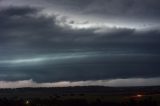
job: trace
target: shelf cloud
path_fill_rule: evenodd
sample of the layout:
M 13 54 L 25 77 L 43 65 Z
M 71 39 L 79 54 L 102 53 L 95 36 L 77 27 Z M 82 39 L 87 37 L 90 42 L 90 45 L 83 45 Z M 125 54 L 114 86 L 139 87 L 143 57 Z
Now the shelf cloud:
M 26 80 L 29 85 L 27 86 L 44 86 L 50 82 L 53 86 L 59 82 L 66 81 L 67 85 L 87 85 L 94 84 L 99 85 L 99 80 L 101 85 L 123 86 L 123 82 L 127 81 L 124 86 L 131 85 L 128 83 L 130 80 L 136 82 L 132 85 L 140 85 L 139 79 L 144 79 L 145 81 L 144 85 L 148 85 L 147 82 L 151 85 L 155 81 L 156 85 L 160 76 L 160 30 L 159 19 L 160 15 L 159 2 L 158 0 L 143 0 L 139 1 L 135 0 L 88 0 L 84 1 L 80 0 L 58 0 L 14 0 L 1 0 L 0 3 L 0 67 L 0 89 L 2 85 L 7 84 L 6 87 L 9 87 L 8 84 L 21 83 L 25 83 Z M 24 85 L 15 84 L 19 87 Z M 103 82 L 104 80 L 108 82 Z M 34 80 L 27 80 L 32 79 Z

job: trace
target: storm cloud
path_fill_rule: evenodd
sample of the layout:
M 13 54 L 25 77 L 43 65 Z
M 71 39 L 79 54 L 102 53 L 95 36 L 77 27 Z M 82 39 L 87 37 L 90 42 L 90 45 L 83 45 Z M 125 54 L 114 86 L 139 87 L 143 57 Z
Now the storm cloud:
M 19 1 L 17 4 L 9 0 L 2 0 L 0 3 L 0 74 L 0 81 L 12 81 L 33 79 L 33 81 L 44 83 L 45 82 L 73 81 L 104 80 L 108 80 L 124 78 L 154 78 L 160 77 L 160 31 L 158 21 L 159 23 L 159 5 L 158 0 L 151 0 L 153 1 L 145 0 L 140 1 L 132 0 L 90 0 L 82 1 L 78 0 L 72 1 L 70 0 L 66 1 L 64 0 L 54 1 L 46 0 L 39 4 L 37 0 L 33 1 L 26 1 L 12 0 L 15 1 Z M 54 7 L 58 11 L 54 12 Z M 67 8 L 69 12 L 66 11 Z

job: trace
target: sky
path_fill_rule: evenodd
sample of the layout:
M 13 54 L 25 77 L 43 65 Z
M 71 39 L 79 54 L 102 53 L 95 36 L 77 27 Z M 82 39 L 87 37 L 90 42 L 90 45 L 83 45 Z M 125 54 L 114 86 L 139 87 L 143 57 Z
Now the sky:
M 52 87 L 97 85 L 106 86 L 145 86 L 160 85 L 160 16 L 160 0 L 0 0 L 0 88 L 34 87 Z

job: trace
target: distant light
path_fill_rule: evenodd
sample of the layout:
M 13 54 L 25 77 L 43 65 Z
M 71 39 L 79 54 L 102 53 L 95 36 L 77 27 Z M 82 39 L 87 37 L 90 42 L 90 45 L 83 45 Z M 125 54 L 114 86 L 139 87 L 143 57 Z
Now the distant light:
M 25 104 L 27 105 L 30 104 L 30 101 L 26 100 Z
M 138 94 L 137 93 L 137 97 L 139 97 L 139 98 L 143 96 L 144 95 Z

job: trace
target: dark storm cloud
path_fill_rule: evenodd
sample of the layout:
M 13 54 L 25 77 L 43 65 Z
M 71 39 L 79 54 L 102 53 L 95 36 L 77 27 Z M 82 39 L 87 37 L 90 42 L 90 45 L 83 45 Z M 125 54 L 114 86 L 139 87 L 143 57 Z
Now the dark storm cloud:
M 48 2 L 54 2 L 59 4 L 60 5 L 64 5 L 64 8 L 70 8 L 70 9 L 74 8 L 73 11 L 75 8 L 75 11 L 80 11 L 85 14 L 87 13 L 94 14 L 103 14 L 105 17 L 105 15 L 109 17 L 117 16 L 118 17 L 113 17 L 118 19 L 121 17 L 139 18 L 154 18 L 158 19 L 160 16 L 160 1 L 158 0 L 123 0 L 87 0 L 83 1 L 79 0 L 62 0 L 56 1 L 48 0 Z
M 0 11 L 0 50 L 1 57 L 0 64 L 0 80 L 19 80 L 32 79 L 38 81 L 45 81 L 80 80 L 112 79 L 117 78 L 145 77 L 160 77 L 159 65 L 160 61 L 159 52 L 160 54 L 160 32 L 158 28 L 145 30 L 140 30 L 128 28 L 117 28 L 117 27 L 78 29 L 74 29 L 67 24 L 63 26 L 57 25 L 57 16 L 45 16 L 38 13 L 42 10 L 33 8 L 25 7 L 11 7 L 13 8 L 4 9 Z M 80 1 L 75 2 L 80 4 Z M 38 64 L 34 64 L 35 61 Z
M 160 16 L 160 1 L 158 0 L 117 0 L 84 0 L 86 1 L 78 0 L 44 0 L 26 0 L 14 0 L 12 1 L 8 0 L 2 0 L 3 4 L 4 5 L 9 4 L 7 5 L 20 6 L 28 5 L 35 6 L 39 6 L 45 8 L 53 9 L 54 12 L 54 7 L 58 8 L 62 10 L 67 10 L 68 12 L 73 11 L 87 15 L 90 14 L 94 14 L 103 15 L 102 17 L 106 18 L 104 16 L 113 18 L 117 19 L 124 18 L 131 18 L 135 19 L 135 20 L 140 18 L 145 19 L 156 19 L 158 20 Z
M 99 46 L 103 46 L 101 44 L 114 42 L 118 43 L 122 42 L 123 43 L 137 42 L 142 43 L 142 42 L 146 43 L 150 42 L 154 43 L 158 43 L 159 41 L 158 39 L 160 31 L 157 29 L 150 30 L 150 29 L 146 31 L 137 31 L 136 29 L 124 28 L 117 28 L 115 27 L 111 28 L 109 27 L 105 28 L 101 28 L 81 29 L 75 30 L 70 28 L 71 26 L 66 25 L 63 27 L 61 27 L 56 24 L 57 20 L 56 21 L 56 16 L 48 17 L 43 16 L 39 16 L 38 13 L 39 10 L 32 8 L 22 8 L 18 7 L 20 8 L 11 8 L 6 10 L 2 10 L 0 16 L 1 26 L 0 24 L 1 38 L 1 43 L 4 44 L 14 43 L 16 44 L 17 42 L 21 44 L 20 42 L 21 42 L 29 46 L 31 44 L 35 46 L 46 45 L 48 46 L 52 44 L 58 45 L 59 44 L 60 45 L 64 43 L 70 44 L 74 43 L 78 45 L 81 44 L 86 44 L 91 45 L 97 43 L 101 45 Z

